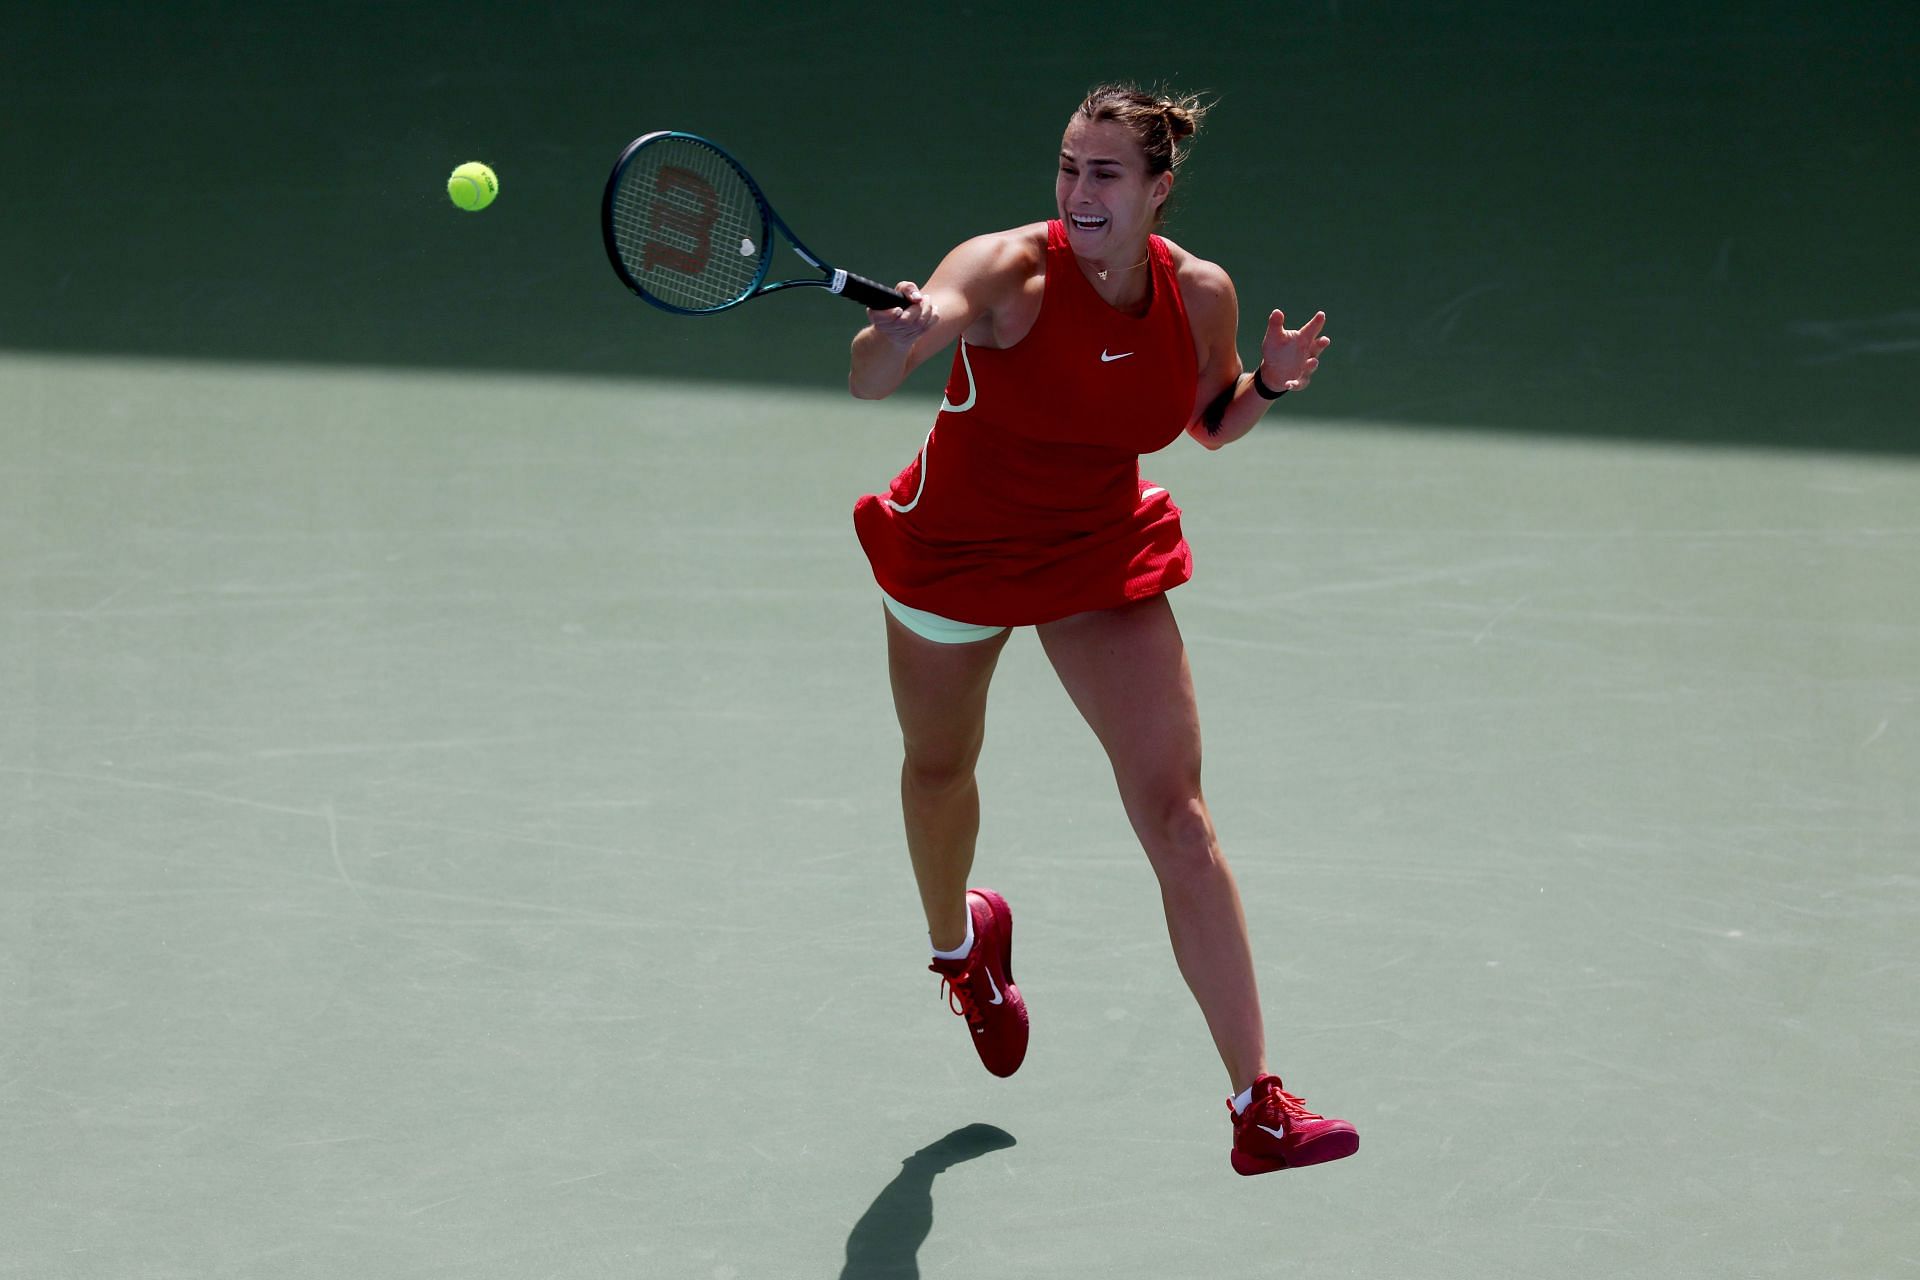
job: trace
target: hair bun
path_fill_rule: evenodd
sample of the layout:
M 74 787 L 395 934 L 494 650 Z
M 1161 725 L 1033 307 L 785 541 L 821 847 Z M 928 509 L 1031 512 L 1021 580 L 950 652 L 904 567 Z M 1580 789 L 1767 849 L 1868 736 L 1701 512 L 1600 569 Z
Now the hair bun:
M 1176 143 L 1182 142 L 1196 134 L 1208 107 L 1197 95 L 1187 95 L 1179 98 L 1162 97 L 1159 104 L 1167 122 L 1169 132 Z

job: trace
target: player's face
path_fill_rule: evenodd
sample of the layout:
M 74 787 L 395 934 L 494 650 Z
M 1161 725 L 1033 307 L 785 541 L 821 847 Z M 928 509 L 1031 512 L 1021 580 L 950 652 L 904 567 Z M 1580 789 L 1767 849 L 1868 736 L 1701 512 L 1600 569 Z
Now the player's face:
M 1063 137 L 1056 186 L 1056 202 L 1076 255 L 1100 261 L 1143 252 L 1146 239 L 1152 229 L 1156 212 L 1172 188 L 1171 173 L 1148 176 L 1145 156 L 1130 129 L 1114 121 L 1091 122 L 1075 114 Z

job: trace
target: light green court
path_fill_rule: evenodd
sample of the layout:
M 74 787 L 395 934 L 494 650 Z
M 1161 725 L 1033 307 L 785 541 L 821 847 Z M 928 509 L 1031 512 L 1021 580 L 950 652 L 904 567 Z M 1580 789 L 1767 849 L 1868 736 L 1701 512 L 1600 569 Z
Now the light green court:
M 1185 507 L 1199 574 L 1173 597 L 1192 651 L 1209 746 L 1207 790 L 1248 901 L 1278 1069 L 1313 1102 L 1361 1126 L 1361 1155 L 1324 1169 L 1243 1181 L 1227 1171 L 1223 1078 L 1167 948 L 1154 889 L 1097 753 L 1028 634 L 1010 645 L 991 711 L 980 876 L 1014 901 L 1034 1050 L 1011 1082 L 982 1073 L 928 973 L 898 827 L 880 609 L 846 516 L 919 442 L 927 406 L 659 383 L 13 356 L 0 361 L 0 399 L 32 409 L 1 471 L 0 805 L 8 870 L 0 920 L 8 1275 L 378 1277 L 1066 1275 L 1783 1276 L 1896 1275 L 1912 1253 L 1916 928 L 1919 467 L 1875 458 L 1545 441 L 1313 419 L 1303 396 L 1281 424 L 1217 455 L 1183 442 L 1147 464 Z

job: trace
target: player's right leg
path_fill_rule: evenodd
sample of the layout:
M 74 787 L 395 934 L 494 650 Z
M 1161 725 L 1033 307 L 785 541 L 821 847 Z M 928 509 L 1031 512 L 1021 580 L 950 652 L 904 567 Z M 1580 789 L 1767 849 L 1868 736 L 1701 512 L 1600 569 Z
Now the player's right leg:
M 995 666 L 1009 634 L 1005 629 L 966 643 L 941 642 L 909 628 L 890 610 L 886 618 L 890 679 L 904 747 L 900 790 L 907 843 L 935 955 L 931 968 L 941 976 L 952 1008 L 965 1017 L 982 1062 L 996 1075 L 1010 1075 L 1023 1061 L 1027 1039 L 1026 1011 L 1011 975 L 1011 916 L 1003 899 L 991 890 L 968 890 L 979 823 L 979 800 L 974 770 L 984 741 L 987 694 Z
M 904 746 L 901 794 L 907 841 L 934 949 L 951 950 L 962 945 L 967 931 L 966 880 L 972 864 L 979 822 L 979 802 L 974 770 L 984 741 L 986 704 L 991 677 L 1009 633 L 1003 630 L 973 643 L 940 643 L 914 633 L 889 612 L 886 619 L 890 682 Z

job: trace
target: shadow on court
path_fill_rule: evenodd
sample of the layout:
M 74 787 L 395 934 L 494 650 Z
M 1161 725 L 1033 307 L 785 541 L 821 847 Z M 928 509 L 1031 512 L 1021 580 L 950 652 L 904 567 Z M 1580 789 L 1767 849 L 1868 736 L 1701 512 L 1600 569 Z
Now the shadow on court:
M 938 1175 L 958 1164 L 1016 1145 L 1016 1138 L 995 1126 L 981 1123 L 960 1128 L 903 1159 L 901 1170 L 880 1193 L 849 1235 L 841 1280 L 916 1280 L 920 1276 L 917 1253 L 930 1233 L 933 1220 L 933 1184 Z

